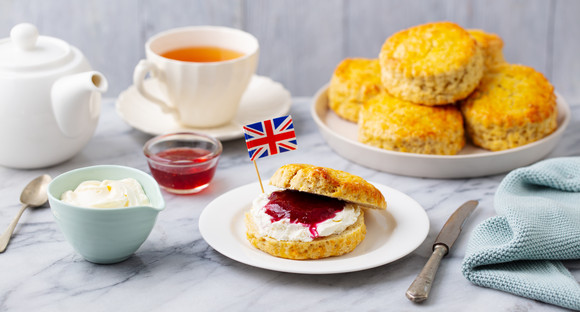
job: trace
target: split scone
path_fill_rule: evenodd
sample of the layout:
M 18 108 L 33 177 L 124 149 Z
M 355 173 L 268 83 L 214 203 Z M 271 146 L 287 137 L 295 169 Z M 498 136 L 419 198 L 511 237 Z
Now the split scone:
M 457 24 L 449 22 L 436 22 L 412 27 L 394 34 L 387 39 L 381 49 L 379 56 L 382 83 L 389 93 L 396 97 L 412 102 L 427 105 L 439 105 L 448 104 L 466 98 L 477 86 L 483 74 L 484 68 L 484 57 L 483 52 L 476 40 L 465 30 Z
M 254 200 L 251 210 L 245 214 L 246 236 L 250 243 L 257 248 L 273 256 L 291 259 L 317 259 L 342 255 L 352 251 L 365 237 L 364 208 L 386 209 L 386 202 L 382 193 L 371 184 L 359 177 L 339 170 L 303 164 L 290 164 L 277 169 L 269 183 L 281 189 L 267 194 L 262 194 Z
M 504 150 L 524 145 L 538 140 L 552 133 L 557 127 L 557 105 L 553 87 L 550 83 L 542 74 L 527 66 L 506 63 L 495 67 L 484 76 L 481 83 L 472 95 L 460 103 L 460 108 L 465 120 L 467 132 L 474 144 L 492 151 Z
M 360 114 L 358 140 L 365 144 L 389 150 L 412 153 L 428 154 L 451 155 L 457 154 L 465 145 L 465 139 L 462 115 L 456 105 L 428 106 L 412 103 L 392 96 L 385 92 L 380 95 L 366 102 Z
M 491 68 L 497 65 L 501 64 L 505 62 L 502 49 L 503 49 L 503 42 L 502 38 L 498 35 L 493 33 L 489 33 L 479 29 L 468 29 L 469 34 L 475 39 L 483 50 L 484 58 L 484 64 L 486 69 Z
M 328 90 L 329 106 L 337 115 L 345 119 L 353 122 L 357 122 L 360 108 L 364 102 L 380 93 L 381 89 L 380 68 L 378 59 L 348 58 L 342 61 L 336 68 L 332 76 Z

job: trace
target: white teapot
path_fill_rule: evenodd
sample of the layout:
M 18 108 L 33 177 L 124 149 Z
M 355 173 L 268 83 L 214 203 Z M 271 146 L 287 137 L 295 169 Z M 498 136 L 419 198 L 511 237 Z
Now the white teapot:
M 0 39 L 0 165 L 16 168 L 40 168 L 60 163 L 72 157 L 86 145 L 94 133 L 99 118 L 101 93 L 106 91 L 108 86 L 107 80 L 101 73 L 91 70 L 89 63 L 78 49 L 59 39 L 45 36 L 38 36 L 38 31 L 34 25 L 24 23 L 12 27 L 10 38 Z

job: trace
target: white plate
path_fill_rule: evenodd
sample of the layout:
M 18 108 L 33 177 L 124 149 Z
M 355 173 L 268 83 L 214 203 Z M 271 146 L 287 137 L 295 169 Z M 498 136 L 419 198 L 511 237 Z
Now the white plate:
M 255 182 L 235 189 L 220 196 L 204 208 L 199 220 L 199 229 L 202 236 L 209 245 L 222 254 L 232 259 L 248 265 L 271 270 L 284 272 L 310 274 L 327 274 L 357 271 L 372 268 L 392 262 L 412 252 L 423 242 L 429 232 L 429 220 L 423 208 L 413 199 L 399 191 L 383 185 L 373 183 L 383 194 L 388 200 L 387 211 L 366 210 L 365 217 L 367 232 L 365 239 L 352 252 L 342 256 L 315 260 L 292 260 L 274 257 L 253 247 L 246 239 L 244 217 L 245 212 L 250 210 L 253 199 L 259 195 L 260 191 L 259 183 Z M 267 191 L 274 190 L 265 181 L 264 186 Z
M 570 109 L 563 97 L 557 94 L 558 116 L 557 120 L 558 126 L 557 130 L 548 136 L 538 141 L 519 147 L 503 151 L 493 152 L 476 147 L 468 143 L 458 155 L 434 155 L 407 153 L 386 150 L 363 144 L 357 141 L 357 124 L 345 120 L 339 117 L 329 108 L 327 95 L 328 85 L 324 85 L 316 94 L 311 109 L 311 114 L 326 141 L 337 153 L 351 161 L 370 168 L 382 171 L 401 175 L 431 178 L 462 178 L 486 176 L 506 172 L 535 162 L 541 159 L 554 149 L 570 121 Z
M 281 84 L 262 76 L 254 76 L 242 98 L 237 114 L 232 122 L 224 126 L 213 128 L 196 128 L 184 126 L 178 123 L 172 115 L 163 112 L 160 107 L 143 97 L 137 90 L 135 86 L 130 87 L 119 95 L 116 105 L 117 112 L 129 125 L 148 134 L 157 135 L 170 132 L 191 131 L 204 133 L 215 137 L 221 140 L 228 140 L 243 137 L 242 125 L 284 115 L 289 111 L 291 104 L 291 95 Z M 154 94 L 163 99 L 156 79 L 146 79 L 145 86 Z

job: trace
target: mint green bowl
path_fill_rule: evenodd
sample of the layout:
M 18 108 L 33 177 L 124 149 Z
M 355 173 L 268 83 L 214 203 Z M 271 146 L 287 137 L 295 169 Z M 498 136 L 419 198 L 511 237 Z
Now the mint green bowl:
M 99 165 L 72 170 L 56 177 L 48 186 L 48 197 L 52 213 L 59 227 L 67 240 L 78 253 L 88 261 L 101 264 L 108 264 L 120 262 L 130 257 L 142 244 L 150 234 L 156 221 L 158 213 L 166 207 L 158 184 L 151 176 L 139 170 L 128 167 L 112 165 Z M 89 180 L 118 180 L 124 178 L 134 178 L 141 184 L 146 194 L 149 198 L 152 206 L 141 206 L 121 208 L 89 208 L 76 206 L 65 203 L 60 200 L 62 194 L 66 191 L 75 189 L 81 182 Z

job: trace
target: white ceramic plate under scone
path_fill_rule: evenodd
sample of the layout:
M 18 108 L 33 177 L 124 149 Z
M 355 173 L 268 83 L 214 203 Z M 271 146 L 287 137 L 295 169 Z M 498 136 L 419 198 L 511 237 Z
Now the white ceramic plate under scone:
M 327 95 L 328 85 L 324 85 L 315 95 L 311 109 L 312 116 L 327 143 L 340 155 L 358 164 L 374 169 L 395 174 L 418 177 L 433 178 L 459 178 L 478 177 L 502 173 L 533 163 L 541 159 L 555 148 L 570 121 L 570 110 L 569 106 L 561 95 L 557 94 L 558 115 L 557 119 L 558 127 L 552 134 L 538 141 L 519 147 L 507 150 L 494 152 L 482 149 L 468 143 L 457 155 L 433 155 L 397 152 L 382 149 L 361 143 L 357 141 L 358 128 L 357 124 L 342 119 L 329 108 Z
M 373 183 L 383 194 L 387 200 L 387 211 L 382 211 L 367 209 L 365 213 L 365 221 L 367 232 L 365 239 L 350 253 L 341 256 L 315 260 L 292 260 L 274 257 L 253 247 L 246 239 L 246 230 L 244 220 L 244 214 L 251 209 L 253 199 L 259 195 L 260 189 L 259 183 L 255 182 L 235 189 L 224 194 L 217 198 L 204 208 L 199 220 L 199 229 L 202 236 L 209 245 L 225 256 L 242 263 L 260 268 L 283 272 L 309 274 L 329 274 L 350 272 L 363 270 L 383 265 L 401 258 L 415 250 L 425 239 L 429 231 L 429 220 L 423 208 L 414 200 L 402 192 L 380 184 Z M 264 181 L 266 192 L 275 189 Z
M 228 140 L 243 137 L 242 125 L 284 115 L 289 111 L 291 104 L 291 95 L 281 84 L 263 76 L 254 76 L 241 100 L 237 115 L 232 122 L 224 126 L 212 128 L 196 128 L 184 126 L 178 123 L 172 115 L 162 111 L 160 107 L 146 99 L 138 92 L 135 86 L 130 87 L 119 95 L 116 105 L 117 112 L 129 125 L 139 130 L 152 135 L 158 135 L 171 132 L 188 131 L 198 132 L 213 136 L 221 140 Z M 153 94 L 163 98 L 156 79 L 146 79 L 145 85 Z

